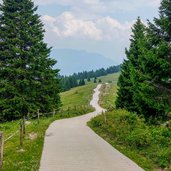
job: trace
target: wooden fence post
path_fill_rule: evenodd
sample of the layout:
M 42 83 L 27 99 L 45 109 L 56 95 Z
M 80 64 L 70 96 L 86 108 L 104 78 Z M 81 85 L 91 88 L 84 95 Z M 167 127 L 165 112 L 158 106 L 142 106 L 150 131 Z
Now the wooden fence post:
M 23 133 L 25 136 L 26 132 L 25 121 L 25 115 L 23 118 Z
M 103 110 L 102 114 L 104 115 L 104 119 L 105 125 L 107 121 L 106 114 Z
M 4 141 L 4 137 L 3 132 L 0 132 L 0 170 L 2 170 L 3 160 L 3 151 Z
M 53 118 L 55 115 L 56 111 L 57 110 L 53 109 Z
M 38 125 L 39 123 L 40 117 L 40 113 L 38 108 L 37 113 Z
M 69 115 L 70 107 L 68 107 L 67 111 L 67 115 L 68 113 Z
M 20 145 L 22 148 L 23 144 L 23 125 L 21 120 L 20 125 L 20 132 L 19 130 L 20 134 Z

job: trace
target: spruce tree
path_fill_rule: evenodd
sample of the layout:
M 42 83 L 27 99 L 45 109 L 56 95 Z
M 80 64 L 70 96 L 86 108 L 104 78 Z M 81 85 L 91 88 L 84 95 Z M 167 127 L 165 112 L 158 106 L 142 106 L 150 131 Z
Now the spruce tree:
M 121 73 L 119 77 L 118 84 L 119 90 L 118 88 L 116 103 L 115 101 L 116 105 L 116 108 L 124 108 L 128 110 L 131 110 L 131 106 L 134 106 L 133 101 L 133 96 L 131 91 L 132 85 L 130 78 L 130 70 L 129 65 L 130 67 L 129 62 L 131 62 L 127 59 L 126 61 L 125 59 L 121 67 Z
M 87 82 L 90 82 L 91 80 L 89 76 L 87 79 Z
M 140 49 L 141 44 L 140 43 L 143 38 L 144 38 L 145 34 L 145 27 L 140 18 L 138 16 L 138 18 L 132 29 L 132 33 L 133 33 L 130 40 L 131 42 L 129 50 L 126 49 L 126 53 L 127 59 L 126 59 L 121 67 L 121 74 L 119 78 L 118 85 L 119 86 L 118 95 L 116 102 L 116 107 L 119 108 L 124 108 L 130 111 L 137 111 L 137 108 L 135 103 L 134 102 L 134 92 L 136 88 L 136 81 L 135 77 L 132 77 L 134 71 L 139 68 L 138 59 L 141 53 L 141 47 Z
M 3 0 L 3 2 L 0 6 L 0 75 L 0 110 L 2 114 L 4 119 L 12 120 L 13 119 L 21 118 L 21 116 L 25 115 L 29 112 L 35 112 L 36 109 L 40 109 L 42 111 L 48 111 L 53 109 L 51 107 L 58 108 L 60 103 L 59 92 L 59 80 L 57 79 L 59 70 L 52 69 L 56 62 L 56 61 L 49 58 L 51 48 L 48 48 L 46 43 L 43 42 L 44 36 L 44 31 L 42 22 L 40 20 L 40 16 L 36 14 L 37 7 L 34 7 L 34 3 L 30 0 Z
M 159 18 L 154 18 L 154 24 L 149 22 L 149 27 L 147 37 L 147 43 L 149 48 L 143 48 L 143 54 L 141 58 L 141 67 L 145 76 L 144 81 L 140 84 L 141 94 L 141 98 L 146 106 L 146 109 L 142 105 L 141 109 L 148 117 L 150 116 L 163 117 L 167 117 L 167 113 L 171 111 L 171 43 L 170 45 L 171 39 L 171 0 L 163 0 L 159 9 Z
M 81 79 L 79 82 L 79 86 L 81 86 L 85 85 L 85 83 L 84 79 Z

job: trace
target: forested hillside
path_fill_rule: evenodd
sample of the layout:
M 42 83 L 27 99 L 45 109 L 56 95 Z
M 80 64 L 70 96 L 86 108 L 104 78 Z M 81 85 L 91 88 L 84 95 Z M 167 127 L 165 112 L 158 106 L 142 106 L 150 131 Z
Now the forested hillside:
M 101 80 L 97 80 L 97 77 L 103 76 L 107 76 L 106 75 L 119 72 L 120 70 L 121 65 L 117 65 L 119 66 L 113 66 L 109 67 L 106 69 L 102 68 L 95 71 L 92 71 L 94 70 L 88 72 L 88 71 L 81 72 L 77 73 L 72 74 L 74 75 L 68 76 L 60 76 L 61 80 L 61 87 L 62 91 L 66 91 L 69 90 L 74 87 L 85 85 L 85 81 L 90 82 L 92 78 L 95 83 L 97 82 L 101 82 Z

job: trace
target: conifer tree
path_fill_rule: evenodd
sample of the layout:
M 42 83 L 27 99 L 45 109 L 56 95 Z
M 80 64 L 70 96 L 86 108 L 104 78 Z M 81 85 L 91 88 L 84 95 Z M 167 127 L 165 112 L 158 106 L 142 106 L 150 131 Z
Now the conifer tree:
M 90 77 L 88 77 L 87 80 L 89 83 L 91 81 Z
M 30 0 L 3 0 L 3 2 L 0 6 L 0 110 L 3 118 L 9 120 L 19 118 L 23 115 L 25 115 L 29 112 L 35 111 L 36 109 L 40 109 L 42 111 L 49 111 L 53 107 L 58 108 L 60 103 L 59 92 L 59 81 L 57 78 L 59 70 L 52 69 L 56 62 L 56 61 L 49 58 L 51 48 L 48 48 L 46 43 L 43 42 L 44 36 L 44 31 L 42 22 L 40 20 L 40 16 L 36 14 L 37 7 L 34 7 L 34 3 Z
M 159 18 L 154 18 L 154 24 L 149 22 L 149 27 L 146 41 L 148 45 L 148 48 L 143 47 L 143 54 L 140 59 L 141 73 L 139 74 L 143 75 L 144 79 L 139 86 L 141 91 L 141 96 L 139 97 L 143 102 L 139 102 L 139 104 L 145 104 L 140 107 L 141 112 L 148 117 L 150 116 L 165 117 L 170 110 L 171 112 L 171 43 L 170 45 L 171 39 L 171 0 L 163 0 L 159 9 Z
M 79 86 L 81 86 L 85 85 L 85 83 L 84 79 L 81 79 L 79 82 Z
M 126 54 L 127 58 L 124 62 L 121 68 L 121 74 L 119 78 L 118 85 L 119 86 L 118 95 L 116 102 L 116 107 L 119 108 L 124 108 L 131 111 L 137 111 L 137 108 L 134 102 L 134 93 L 136 86 L 136 81 L 138 80 L 132 79 L 132 74 L 136 68 L 137 69 L 139 67 L 138 60 L 139 56 L 141 53 L 140 42 L 143 38 L 145 35 L 145 27 L 140 18 L 138 16 L 138 18 L 132 29 L 132 33 L 133 33 L 130 40 L 131 42 L 129 50 L 126 49 Z
M 129 90 L 132 88 L 132 84 L 130 78 L 130 73 L 129 62 L 131 61 L 127 60 L 124 60 L 124 61 L 121 67 L 121 73 L 119 77 L 118 84 L 119 90 L 118 88 L 116 103 L 115 101 L 116 105 L 116 108 L 124 108 L 128 110 L 130 110 L 132 105 L 133 106 L 134 106 L 133 103 L 133 96 L 131 91 Z

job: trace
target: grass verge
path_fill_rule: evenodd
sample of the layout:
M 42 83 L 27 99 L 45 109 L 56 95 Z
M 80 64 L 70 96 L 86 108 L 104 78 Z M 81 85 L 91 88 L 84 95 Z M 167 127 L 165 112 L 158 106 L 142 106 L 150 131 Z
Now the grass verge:
M 157 170 L 171 170 L 171 130 L 163 126 L 154 126 L 145 124 L 144 119 L 139 117 L 135 114 L 122 110 L 114 110 L 114 111 L 106 113 L 107 119 L 107 124 L 105 124 L 103 116 L 98 116 L 90 121 L 88 124 L 94 131 L 116 148 L 124 154 L 134 161 L 143 168 L 148 171 Z
M 96 133 L 108 142 L 114 147 L 134 161 L 143 168 L 147 171 L 171 171 L 171 129 L 164 126 L 148 125 L 141 116 L 140 117 L 134 113 L 131 113 L 124 110 L 118 110 L 114 109 L 115 105 L 114 104 L 116 97 L 117 87 L 115 83 L 118 77 L 115 76 L 113 83 L 108 84 L 104 84 L 101 89 L 100 102 L 99 100 L 100 105 L 109 110 L 106 114 L 107 120 L 106 124 L 104 120 L 104 116 L 98 116 L 92 119 L 88 124 Z M 111 76 L 108 77 L 111 78 Z
M 40 119 L 40 123 L 38 124 L 37 120 L 32 120 L 28 122 L 27 123 L 26 130 L 26 134 L 24 138 L 24 140 L 23 147 L 20 146 L 19 141 L 19 133 L 16 134 L 13 138 L 6 142 L 5 143 L 4 150 L 3 171 L 37 171 L 39 167 L 39 164 L 43 147 L 45 131 L 52 122 L 59 119 L 72 117 L 84 114 L 94 110 L 93 108 L 89 106 L 89 103 L 92 97 L 93 91 L 93 90 L 96 86 L 96 84 L 91 83 L 85 86 L 75 88 L 61 94 L 61 98 L 63 105 L 61 112 L 62 113 L 58 113 L 53 117 L 45 117 Z M 0 130 L 4 132 L 5 138 L 5 139 L 18 130 L 19 130 L 19 121 L 16 121 L 12 122 L 8 122 L 0 124 Z

